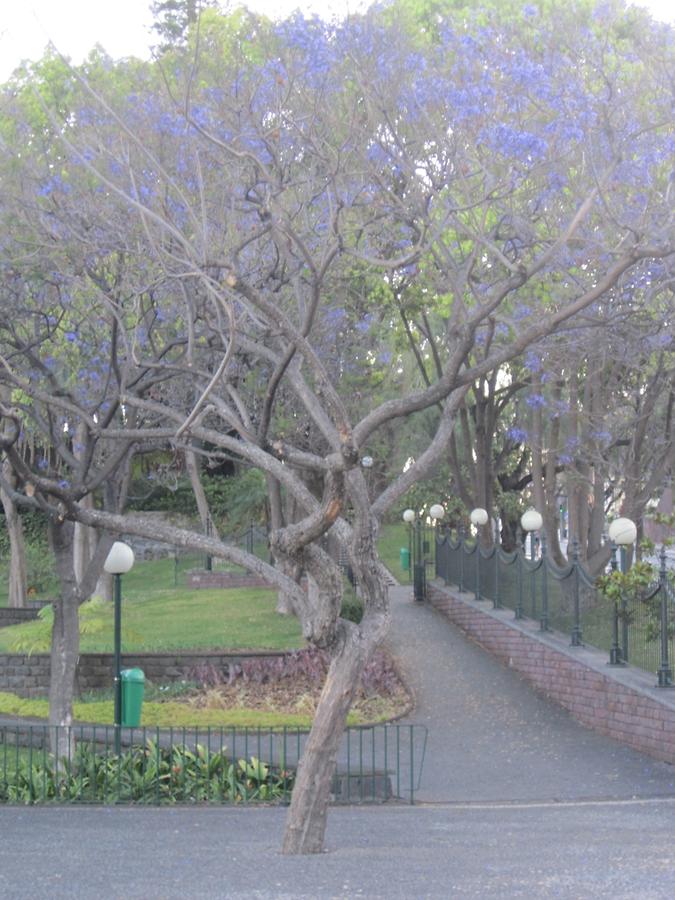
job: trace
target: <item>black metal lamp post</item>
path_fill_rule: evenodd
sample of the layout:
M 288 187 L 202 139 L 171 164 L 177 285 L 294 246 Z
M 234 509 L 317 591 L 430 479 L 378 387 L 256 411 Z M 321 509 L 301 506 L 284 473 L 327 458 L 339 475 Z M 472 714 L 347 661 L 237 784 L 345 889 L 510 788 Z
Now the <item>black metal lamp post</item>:
M 658 682 L 657 686 L 662 688 L 673 687 L 672 677 L 673 673 L 669 661 L 668 607 L 669 599 L 667 589 L 666 550 L 664 545 L 661 549 L 659 578 L 661 595 L 660 614 L 661 644 L 661 661 L 658 673 Z
M 436 561 L 437 539 L 436 529 L 443 518 L 445 514 L 445 510 L 443 506 L 437 503 L 432 505 L 429 510 L 429 516 L 431 517 L 433 526 L 434 526 L 433 541 L 434 555 L 433 560 L 434 568 Z
M 477 542 L 475 550 L 476 556 L 476 560 L 475 571 L 476 575 L 475 592 L 475 600 L 481 600 L 480 587 L 480 528 L 489 522 L 489 514 L 484 508 L 474 508 L 470 514 L 470 521 L 475 528 L 477 533 Z
M 540 513 L 534 508 L 530 508 L 521 516 L 520 523 L 522 531 L 526 536 L 523 543 L 524 547 L 526 542 L 528 533 L 532 533 L 540 531 L 543 526 L 543 519 Z M 519 594 L 520 602 L 520 609 L 516 611 L 516 618 L 522 618 L 522 575 L 521 577 Z M 532 571 L 532 597 L 534 600 L 535 571 Z M 519 560 L 519 566 L 521 570 L 524 564 L 522 557 Z M 530 540 L 531 554 L 532 559 L 534 556 L 532 544 L 532 540 Z M 525 554 L 525 550 L 523 550 L 523 557 Z
M 543 519 L 540 513 L 535 508 L 529 508 L 521 517 L 520 523 L 524 532 L 529 533 L 537 532 L 541 530 L 543 526 Z M 532 541 L 530 541 L 531 547 L 531 557 L 533 557 L 532 546 Z
M 113 594 L 114 600 L 114 737 L 115 753 L 119 756 L 121 747 L 121 709 L 122 705 L 121 686 L 121 575 L 127 573 L 132 568 L 134 561 L 133 549 L 123 542 L 117 541 L 112 546 L 104 564 L 104 570 L 114 576 Z
M 412 553 L 413 589 L 413 596 L 416 601 L 423 602 L 426 598 L 425 567 L 422 550 L 422 519 L 411 509 L 406 509 L 403 514 L 403 520 L 408 524 L 412 531 L 411 547 Z
M 622 572 L 623 570 L 624 548 L 632 544 L 637 536 L 637 528 L 634 522 L 627 518 L 618 518 L 611 523 L 608 530 L 608 534 L 611 544 L 611 567 L 614 572 L 618 569 L 617 554 L 617 549 L 620 548 L 622 553 Z M 612 629 L 612 643 L 610 651 L 610 665 L 618 666 L 626 664 L 625 655 L 619 644 L 619 603 L 615 601 L 614 605 Z M 627 635 L 624 635 L 624 651 L 627 643 Z M 626 620 L 624 616 L 624 623 L 627 628 Z
M 406 509 L 403 513 L 403 519 L 409 526 L 411 530 L 412 569 L 413 573 L 413 591 L 414 601 L 426 602 L 426 562 L 425 555 L 427 543 L 424 539 L 423 532 L 424 523 L 421 515 L 416 513 L 413 509 Z M 445 512 L 443 507 L 439 504 L 434 504 L 430 509 L 429 514 L 434 521 L 441 519 Z

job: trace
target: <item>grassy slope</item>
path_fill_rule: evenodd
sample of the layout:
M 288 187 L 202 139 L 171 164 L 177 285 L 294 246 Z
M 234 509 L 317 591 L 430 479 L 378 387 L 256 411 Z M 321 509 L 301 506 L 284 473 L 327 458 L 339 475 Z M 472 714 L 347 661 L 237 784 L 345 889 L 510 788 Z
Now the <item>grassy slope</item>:
M 140 562 L 122 580 L 123 649 L 128 652 L 177 649 L 283 649 L 300 647 L 303 643 L 297 619 L 278 615 L 274 612 L 275 591 L 262 589 L 198 590 L 189 592 L 183 585 L 184 577 L 179 575 L 179 586 L 174 587 L 174 560 Z M 110 652 L 113 641 L 113 618 L 111 605 L 103 608 L 93 621 L 88 633 L 82 635 L 81 652 Z M 0 652 L 7 652 L 15 636 L 35 635 L 42 626 L 37 622 L 0 629 Z
M 408 535 L 406 527 L 403 523 L 383 524 L 378 541 L 378 549 L 381 560 L 387 567 L 395 578 L 402 583 L 408 580 L 408 573 L 403 571 L 400 564 L 400 548 L 408 548 Z

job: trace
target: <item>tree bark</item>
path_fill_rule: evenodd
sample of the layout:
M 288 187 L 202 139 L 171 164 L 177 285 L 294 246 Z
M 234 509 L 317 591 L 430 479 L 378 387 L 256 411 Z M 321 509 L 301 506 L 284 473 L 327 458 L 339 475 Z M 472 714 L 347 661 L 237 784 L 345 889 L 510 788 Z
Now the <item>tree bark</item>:
M 335 649 L 307 743 L 298 770 L 286 823 L 282 848 L 284 854 L 308 854 L 319 853 L 323 850 L 328 807 L 339 746 L 346 720 L 367 655 L 356 628 L 342 621 L 338 645 Z
M 186 465 L 197 507 L 200 520 L 205 534 L 218 538 L 218 533 L 212 518 L 208 502 L 201 479 L 199 464 L 195 453 L 191 451 L 186 451 L 185 455 Z
M 72 707 L 75 691 L 75 679 L 79 650 L 79 630 L 78 611 L 81 597 L 73 563 L 74 525 L 69 522 L 53 522 L 49 522 L 49 535 L 60 583 L 60 596 L 53 602 L 54 610 L 50 660 L 49 717 L 51 753 L 58 759 L 71 759 L 75 748 L 72 730 Z
M 5 515 L 6 526 L 10 543 L 10 563 L 8 585 L 8 606 L 14 608 L 25 607 L 27 592 L 27 577 L 26 554 L 22 523 L 16 504 L 4 490 L 0 488 L 0 497 Z M 3 466 L 5 478 L 13 484 L 14 478 L 11 468 L 7 462 Z

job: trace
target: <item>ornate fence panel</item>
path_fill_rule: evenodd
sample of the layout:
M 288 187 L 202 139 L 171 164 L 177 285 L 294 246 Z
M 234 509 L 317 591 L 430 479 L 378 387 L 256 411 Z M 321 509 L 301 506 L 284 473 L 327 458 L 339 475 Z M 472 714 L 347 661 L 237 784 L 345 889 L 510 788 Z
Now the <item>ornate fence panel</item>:
M 611 665 L 632 664 L 658 675 L 658 685 L 664 687 L 672 685 L 671 661 L 675 654 L 675 593 L 666 573 L 664 549 L 661 555 L 661 566 L 658 580 L 643 597 L 627 598 L 617 606 L 598 592 L 592 579 L 580 564 L 576 547 L 572 547 L 572 561 L 565 567 L 558 567 L 548 556 L 545 540 L 541 543 L 537 558 L 527 559 L 522 547 L 513 553 L 507 553 L 497 546 L 485 550 L 474 541 L 455 540 L 448 534 L 436 541 L 436 575 L 478 599 L 491 601 L 494 608 L 512 609 L 516 618 L 526 617 L 539 622 L 542 631 L 553 629 L 570 634 L 571 646 L 580 646 L 584 641 L 609 652 Z

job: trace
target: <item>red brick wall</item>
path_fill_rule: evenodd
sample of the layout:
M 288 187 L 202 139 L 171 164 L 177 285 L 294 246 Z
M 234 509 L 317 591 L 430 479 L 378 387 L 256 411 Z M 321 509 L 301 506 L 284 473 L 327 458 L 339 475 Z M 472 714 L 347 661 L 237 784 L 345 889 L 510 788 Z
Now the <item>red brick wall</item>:
M 491 604 L 457 596 L 447 588 L 429 584 L 428 593 L 430 602 L 468 635 L 531 682 L 534 687 L 565 708 L 581 723 L 658 759 L 675 764 L 675 690 L 654 688 L 656 677 L 631 668 L 607 668 L 607 655 L 591 648 L 573 648 L 562 634 L 539 632 L 537 623 L 526 620 L 515 621 L 510 610 L 491 610 Z

